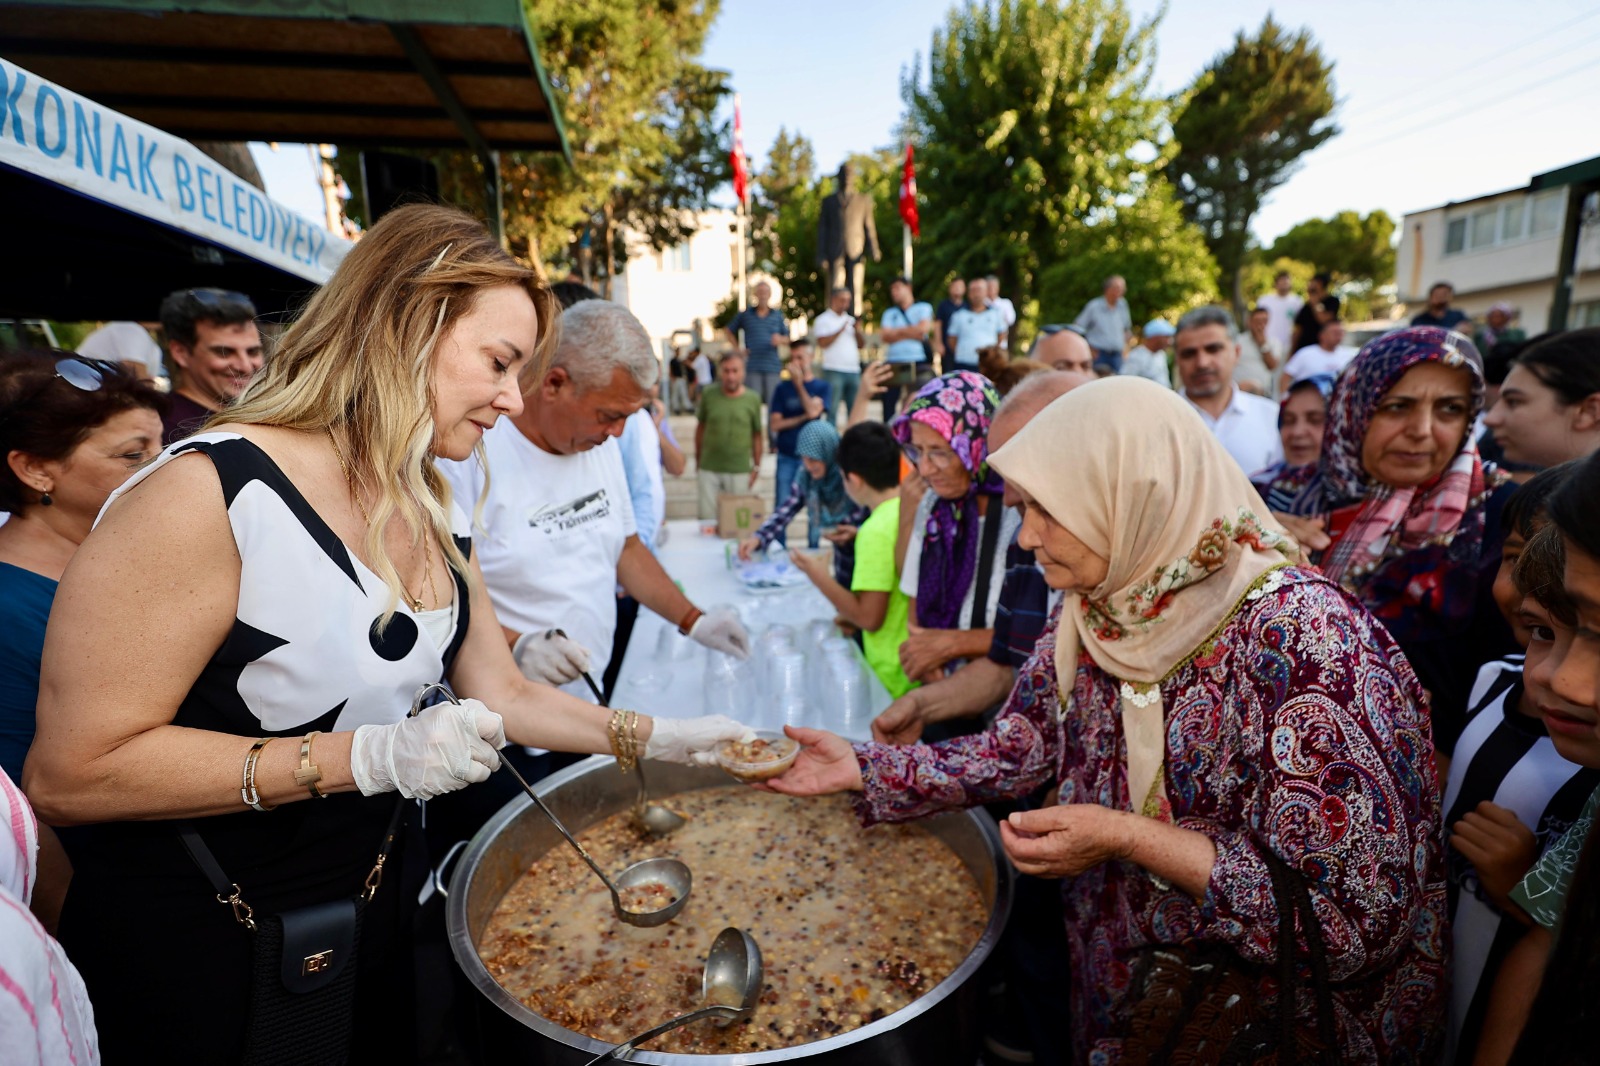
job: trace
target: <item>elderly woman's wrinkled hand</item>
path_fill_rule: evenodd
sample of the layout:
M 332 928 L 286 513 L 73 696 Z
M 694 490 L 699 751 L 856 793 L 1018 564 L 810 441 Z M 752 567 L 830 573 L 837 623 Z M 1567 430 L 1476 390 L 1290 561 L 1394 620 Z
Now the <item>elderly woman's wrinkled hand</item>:
M 783 774 L 751 787 L 797 796 L 817 796 L 846 791 L 862 791 L 863 785 L 860 768 L 853 746 L 842 738 L 829 732 L 785 725 L 784 733 L 801 744 L 801 751 L 793 764 Z
M 1056 878 L 1077 875 L 1107 861 L 1126 857 L 1131 849 L 1129 814 L 1094 804 L 1069 804 L 1037 810 L 1014 812 L 1000 824 L 1003 847 L 1019 871 L 1035 876 Z

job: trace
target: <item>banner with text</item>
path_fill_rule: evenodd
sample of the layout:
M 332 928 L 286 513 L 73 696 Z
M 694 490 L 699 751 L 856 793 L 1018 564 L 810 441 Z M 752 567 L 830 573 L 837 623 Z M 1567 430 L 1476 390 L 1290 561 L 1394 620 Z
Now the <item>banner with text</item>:
M 46 179 L 85 195 L 178 229 L 314 282 L 325 282 L 352 244 L 274 201 L 186 141 L 100 105 L 0 58 L 0 164 Z

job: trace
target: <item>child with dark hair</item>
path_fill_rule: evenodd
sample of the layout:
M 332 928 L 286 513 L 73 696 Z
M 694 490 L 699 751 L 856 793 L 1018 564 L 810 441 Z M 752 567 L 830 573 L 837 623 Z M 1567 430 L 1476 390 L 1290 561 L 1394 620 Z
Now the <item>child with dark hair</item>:
M 1447 862 L 1454 950 L 1450 1031 L 1456 1063 L 1472 1063 L 1496 971 L 1527 929 L 1508 897 L 1542 852 L 1550 849 L 1574 821 L 1600 780 L 1600 757 L 1600 741 L 1570 736 L 1565 719 L 1553 720 L 1553 698 L 1528 672 L 1523 655 L 1512 655 L 1483 665 L 1473 688 L 1467 719 L 1452 760 L 1443 806 L 1450 832 Z M 1532 661 L 1547 645 L 1544 636 L 1553 624 L 1573 625 L 1570 610 L 1559 601 L 1559 566 L 1553 590 L 1547 581 L 1548 553 L 1522 564 L 1524 549 L 1548 523 L 1545 503 L 1571 471 L 1566 465 L 1543 472 L 1517 490 L 1504 508 L 1506 538 L 1493 589 L 1495 601 Z
M 893 553 L 899 526 L 900 445 L 883 423 L 867 422 L 849 428 L 839 442 L 836 461 L 843 476 L 845 491 L 853 502 L 871 512 L 856 532 L 854 565 L 849 589 L 829 575 L 816 557 L 791 551 L 791 558 L 829 600 L 842 621 L 862 631 L 864 658 L 895 699 L 915 687 L 900 665 L 899 648 L 908 636 L 909 602 L 901 587 Z
M 1560 1011 L 1528 1010 L 1537 993 L 1539 1004 L 1571 994 L 1540 978 L 1560 930 L 1563 941 L 1567 935 L 1564 915 L 1568 899 L 1576 900 L 1572 878 L 1600 807 L 1600 787 L 1591 787 L 1581 810 L 1508 895 L 1508 904 L 1533 924 L 1523 932 L 1507 924 L 1499 934 L 1506 943 L 1500 971 L 1481 1007 L 1482 1027 L 1476 1062 L 1499 1066 L 1522 1034 L 1515 1061 L 1536 1062 L 1541 1066 L 1591 1061 L 1589 1038 L 1576 1045 L 1560 1033 L 1578 1031 L 1579 1015 Z M 1514 569 L 1517 586 L 1525 591 L 1520 620 L 1530 633 L 1524 676 L 1552 742 L 1564 758 L 1592 769 L 1600 766 L 1600 704 L 1591 678 L 1587 685 L 1572 668 L 1574 644 L 1586 639 L 1579 636 L 1581 608 L 1564 583 L 1569 549 L 1560 529 L 1547 524 L 1526 545 Z M 1586 1007 L 1595 997 L 1592 983 L 1578 996 Z M 1545 1049 L 1539 1056 L 1524 1054 L 1530 1046 Z

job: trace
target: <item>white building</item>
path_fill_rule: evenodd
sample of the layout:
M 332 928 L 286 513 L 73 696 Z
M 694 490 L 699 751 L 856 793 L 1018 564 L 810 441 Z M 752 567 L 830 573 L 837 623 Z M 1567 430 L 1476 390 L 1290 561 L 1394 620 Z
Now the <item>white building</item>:
M 710 210 L 698 214 L 699 230 L 688 240 L 664 251 L 656 251 L 636 235 L 627 236 L 629 254 L 625 266 L 612 285 L 612 298 L 632 310 L 655 342 L 658 352 L 669 353 L 674 334 L 692 333 L 698 320 L 701 339 L 712 339 L 712 321 L 720 305 L 735 290 L 739 251 L 738 219 L 734 211 Z
M 1520 325 L 1531 335 L 1545 331 L 1556 289 L 1569 197 L 1585 196 L 1600 165 L 1600 158 L 1534 178 L 1530 185 L 1405 214 L 1395 270 L 1400 300 L 1419 310 L 1426 304 L 1427 290 L 1437 281 L 1450 281 L 1456 292 L 1454 305 L 1480 323 L 1491 304 L 1504 301 L 1521 309 Z M 1600 226 L 1594 225 L 1593 203 L 1585 205 L 1578 246 L 1577 271 L 1566 324 L 1570 328 L 1600 324 Z

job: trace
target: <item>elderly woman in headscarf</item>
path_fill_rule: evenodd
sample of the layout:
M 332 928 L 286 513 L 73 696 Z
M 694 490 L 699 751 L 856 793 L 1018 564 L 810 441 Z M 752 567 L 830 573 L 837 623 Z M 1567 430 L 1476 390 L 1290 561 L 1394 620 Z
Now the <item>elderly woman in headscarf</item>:
M 1290 561 L 1292 547 L 1242 473 L 1182 398 L 1147 381 L 1121 376 L 1082 387 L 1052 403 L 991 459 L 1026 510 L 1019 538 L 1064 597 L 999 716 L 984 733 L 931 745 L 853 745 L 820 730 L 790 730 L 805 747 L 795 764 L 769 786 L 797 796 L 850 790 L 863 822 L 901 821 L 1059 786 L 1059 805 L 1010 815 L 1001 828 L 1004 849 L 1022 872 L 1060 878 L 1073 964 L 1073 1025 L 1079 1061 L 1165 1061 L 1148 1049 L 1173 1019 L 1157 1008 L 1152 978 L 1163 953 L 1242 960 L 1238 1011 L 1294 1039 L 1336 1043 L 1346 1063 L 1432 1062 L 1444 1003 L 1444 912 L 1438 791 L 1421 688 L 1397 645 L 1359 602 L 1329 580 Z M 1277 1002 L 1281 978 L 1298 977 L 1295 1006 Z M 1294 920 L 1296 899 L 1315 915 Z M 1227 1038 L 1248 1027 L 1230 1017 Z
M 1015 511 L 1002 505 L 1003 483 L 987 462 L 987 435 L 999 398 L 994 386 L 978 373 L 959 371 L 934 379 L 920 390 L 890 426 L 917 475 L 902 481 L 899 538 L 896 545 L 901 590 L 911 599 L 909 636 L 901 648 L 901 665 L 909 679 L 933 681 L 964 662 L 988 654 L 1005 566 L 1005 554 L 1020 521 Z
M 1393 332 L 1366 345 L 1336 381 L 1331 395 L 1319 462 L 1281 473 L 1271 485 L 1274 503 L 1282 502 L 1280 517 L 1324 574 L 1356 596 L 1381 620 L 1402 647 L 1430 696 L 1436 746 L 1447 754 L 1460 731 L 1472 682 L 1481 663 L 1520 650 L 1490 595 L 1503 537 L 1498 514 L 1514 487 L 1503 473 L 1480 459 L 1472 431 L 1486 392 L 1480 354 L 1465 336 L 1437 327 L 1414 327 Z
M 747 560 L 756 552 L 764 550 L 789 524 L 803 506 L 807 511 L 809 548 L 817 549 L 824 530 L 833 546 L 834 576 L 848 588 L 853 568 L 853 541 L 855 528 L 869 516 L 869 511 L 850 500 L 836 459 L 840 437 L 834 425 L 826 419 L 817 419 L 805 424 L 800 431 L 796 447 L 804 468 L 796 477 L 788 497 L 752 535 L 742 540 L 738 547 L 739 558 Z

